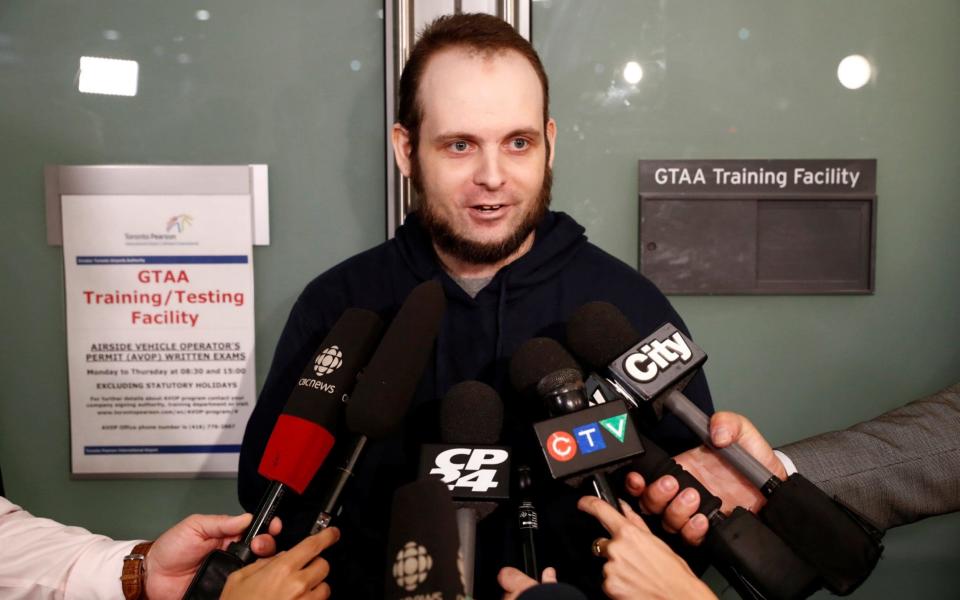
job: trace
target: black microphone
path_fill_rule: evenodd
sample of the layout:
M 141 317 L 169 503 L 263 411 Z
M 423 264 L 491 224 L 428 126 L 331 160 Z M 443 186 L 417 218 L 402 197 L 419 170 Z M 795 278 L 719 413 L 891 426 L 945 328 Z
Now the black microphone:
M 549 414 L 554 418 L 536 423 L 534 427 L 552 476 L 577 486 L 585 476 L 590 478 L 596 494 L 620 512 L 620 506 L 605 474 L 625 464 L 632 457 L 644 452 L 624 402 L 609 402 L 589 408 L 584 389 L 583 375 L 577 363 L 557 341 L 547 338 L 531 338 L 514 353 L 510 363 L 510 376 L 513 386 L 520 392 L 527 395 L 532 391 L 542 400 Z
M 706 360 L 706 354 L 672 324 L 665 324 L 651 335 L 642 339 L 622 312 L 608 302 L 591 302 L 580 307 L 570 318 L 567 325 L 567 338 L 570 350 L 591 369 L 605 373 L 616 388 L 653 422 L 662 418 L 664 407 L 674 414 L 709 447 L 721 455 L 767 496 L 780 482 L 777 477 L 736 443 L 719 450 L 712 445 L 709 430 L 709 417 L 680 392 Z
M 440 427 L 442 444 L 424 444 L 422 448 L 420 471 L 421 477 L 436 477 L 448 487 L 457 507 L 456 513 L 463 563 L 464 585 L 467 596 L 473 596 L 477 522 L 493 511 L 498 501 L 508 500 L 510 496 L 510 452 L 508 448 L 496 445 L 500 439 L 504 415 L 503 404 L 495 389 L 479 381 L 464 381 L 451 387 L 440 404 Z
M 630 398 L 652 418 L 660 419 L 664 407 L 683 421 L 701 440 L 741 473 L 767 497 L 767 502 L 760 512 L 761 519 L 822 577 L 826 588 L 839 595 L 851 594 L 869 575 L 881 556 L 880 533 L 841 504 L 834 501 L 800 474 L 794 474 L 783 482 L 736 443 L 718 450 L 712 443 L 709 431 L 709 418 L 680 391 L 706 359 L 706 354 L 672 324 L 666 324 L 643 340 L 619 309 L 606 302 L 593 302 L 580 307 L 568 321 L 567 338 L 573 352 L 592 368 L 606 373 L 619 392 Z
M 528 465 L 519 465 L 516 469 L 516 487 L 519 491 L 517 507 L 517 522 L 520 533 L 520 541 L 523 564 L 523 571 L 531 578 L 539 580 L 540 576 L 539 562 L 537 558 L 537 552 L 539 525 L 539 514 L 536 506 L 533 501 L 534 491 L 534 482 L 532 472 Z
M 416 598 L 443 600 L 461 600 L 464 596 L 455 507 L 446 486 L 433 478 L 416 481 L 398 488 L 393 499 L 390 530 L 388 536 L 387 571 L 384 598 L 388 600 L 410 600 Z
M 338 475 L 326 496 L 311 533 L 315 533 L 329 526 L 338 509 L 340 496 L 369 440 L 379 440 L 392 434 L 401 426 L 421 376 L 431 355 L 445 307 L 445 298 L 440 284 L 434 280 L 419 285 L 411 291 L 388 328 L 359 381 L 346 408 L 346 425 L 354 435 L 345 463 L 340 467 Z
M 287 489 L 301 495 L 328 455 L 335 442 L 335 429 L 343 399 L 352 388 L 360 369 L 368 360 L 382 332 L 382 321 L 374 312 L 349 307 L 335 323 L 302 373 L 274 427 L 257 470 L 270 484 L 242 541 L 230 544 L 226 551 L 215 550 L 207 557 L 184 595 L 184 599 L 199 600 L 218 598 L 229 574 L 256 559 L 249 545 L 254 537 L 266 531 Z

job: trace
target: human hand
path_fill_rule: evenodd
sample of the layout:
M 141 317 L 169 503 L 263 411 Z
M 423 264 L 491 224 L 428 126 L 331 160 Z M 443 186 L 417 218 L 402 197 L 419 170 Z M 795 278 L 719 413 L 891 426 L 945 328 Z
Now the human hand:
M 252 515 L 248 513 L 239 516 L 210 515 L 191 515 L 163 533 L 157 539 L 145 558 L 145 595 L 152 600 L 180 600 L 206 556 L 214 550 L 227 548 L 230 543 L 238 540 L 252 521 Z M 280 519 L 274 518 L 269 525 L 269 533 L 256 536 L 251 543 L 251 550 L 260 557 L 275 553 L 276 547 L 273 537 L 281 531 Z
M 612 537 L 598 540 L 601 556 L 607 560 L 603 568 L 604 579 L 602 590 L 613 600 L 638 598 L 696 600 L 716 598 L 707 586 L 693 574 L 686 562 L 676 554 L 661 540 L 651 533 L 642 519 L 625 502 L 621 501 L 622 515 L 598 497 L 587 496 L 580 499 L 577 508 L 597 518 Z
M 505 567 L 500 570 L 497 577 L 498 582 L 505 592 L 502 600 L 515 600 L 521 594 L 528 589 L 542 583 L 557 583 L 556 570 L 551 567 L 544 569 L 541 578 L 540 583 L 514 567 Z
M 279 553 L 273 557 L 259 560 L 233 573 L 228 577 L 221 596 L 221 600 L 262 600 L 266 598 L 273 600 L 299 599 L 322 600 L 329 599 L 331 592 L 330 586 L 324 581 L 329 573 L 329 563 L 318 555 L 338 540 L 340 534 L 338 528 L 332 527 L 306 538 L 288 551 Z
M 678 532 L 689 544 L 698 545 L 707 532 L 708 522 L 704 516 L 695 514 L 700 502 L 699 494 L 693 489 L 680 490 L 676 479 L 671 476 L 662 477 L 648 486 L 638 473 L 630 472 L 626 480 L 626 489 L 632 495 L 638 497 L 643 510 L 652 514 L 662 514 L 664 527 L 667 531 Z M 762 493 L 715 452 L 703 445 L 678 455 L 674 459 L 714 494 L 721 498 L 723 512 L 728 513 L 739 505 L 755 513 L 766 503 Z M 711 440 L 716 447 L 723 448 L 735 442 L 781 479 L 786 479 L 786 471 L 768 443 L 747 418 L 733 412 L 717 412 L 710 420 Z

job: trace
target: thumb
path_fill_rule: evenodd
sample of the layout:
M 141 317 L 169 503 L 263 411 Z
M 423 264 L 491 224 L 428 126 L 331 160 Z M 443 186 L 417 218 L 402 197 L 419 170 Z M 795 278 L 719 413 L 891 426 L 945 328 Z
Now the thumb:
M 741 438 L 743 431 L 743 423 L 744 417 L 735 413 L 727 411 L 722 411 L 714 414 L 710 420 L 710 430 L 711 440 L 717 448 L 721 448 L 726 447 Z
M 193 515 L 187 518 L 190 528 L 198 533 L 205 539 L 220 539 L 238 535 L 244 532 L 252 520 L 252 514 L 246 513 L 241 515 L 232 516 L 220 515 Z
M 551 567 L 546 567 L 543 571 L 541 578 L 541 583 L 557 583 L 557 577 L 555 568 Z

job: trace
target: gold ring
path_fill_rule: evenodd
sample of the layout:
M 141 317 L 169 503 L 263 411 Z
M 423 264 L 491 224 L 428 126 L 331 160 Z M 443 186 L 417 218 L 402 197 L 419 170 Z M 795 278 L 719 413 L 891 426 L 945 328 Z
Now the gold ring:
M 607 551 L 607 546 L 610 541 L 608 538 L 600 537 L 595 539 L 592 543 L 591 549 L 595 557 L 602 558 L 608 558 Z

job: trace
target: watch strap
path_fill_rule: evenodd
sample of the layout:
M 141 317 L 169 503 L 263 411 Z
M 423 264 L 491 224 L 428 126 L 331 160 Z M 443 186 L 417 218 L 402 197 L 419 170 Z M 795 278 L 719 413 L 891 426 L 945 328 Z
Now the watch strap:
M 127 600 L 143 600 L 146 596 L 144 586 L 144 573 L 145 575 L 144 563 L 146 556 L 154 542 L 141 542 L 135 546 L 130 553 L 123 558 L 123 567 L 121 577 L 121 581 L 124 598 Z

